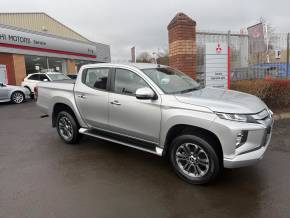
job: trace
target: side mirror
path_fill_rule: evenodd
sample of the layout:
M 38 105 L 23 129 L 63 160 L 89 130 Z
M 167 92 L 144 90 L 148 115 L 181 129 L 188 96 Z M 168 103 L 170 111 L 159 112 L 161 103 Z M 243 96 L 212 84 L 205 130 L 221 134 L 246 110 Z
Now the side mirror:
M 3 87 L 7 86 L 3 83 L 1 82 L 0 82 L 0 86 Z
M 156 95 L 155 97 L 155 94 L 152 89 L 151 89 L 147 87 L 143 87 L 145 88 L 141 88 L 137 89 L 135 94 L 137 99 L 143 100 L 154 99 L 155 99 Z
M 48 79 L 44 79 L 43 82 L 48 82 Z

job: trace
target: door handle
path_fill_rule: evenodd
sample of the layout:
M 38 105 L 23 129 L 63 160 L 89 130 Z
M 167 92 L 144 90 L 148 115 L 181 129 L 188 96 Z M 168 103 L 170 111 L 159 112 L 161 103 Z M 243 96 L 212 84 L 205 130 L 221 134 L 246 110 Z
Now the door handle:
M 115 105 L 121 106 L 120 105 L 122 104 L 118 102 L 120 101 L 115 100 L 115 101 L 110 102 L 110 104 Z
M 77 95 L 77 97 L 84 99 L 88 98 L 83 94 L 80 95 Z

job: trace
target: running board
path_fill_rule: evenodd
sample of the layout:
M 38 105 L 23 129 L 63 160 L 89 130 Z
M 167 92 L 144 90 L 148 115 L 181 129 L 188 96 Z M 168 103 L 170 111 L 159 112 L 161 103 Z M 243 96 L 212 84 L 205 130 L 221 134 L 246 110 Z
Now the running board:
M 126 142 L 115 139 L 110 138 L 106 136 L 99 134 L 98 134 L 95 132 L 93 132 L 88 129 L 84 128 L 80 128 L 79 131 L 80 134 L 88 135 L 89 136 L 111 142 L 124 145 L 125 146 L 129 147 L 146 152 L 151 153 L 160 156 L 164 155 L 163 154 L 163 148 L 161 148 L 157 146 L 156 145 L 154 150 L 154 148 L 152 149 L 145 148 Z

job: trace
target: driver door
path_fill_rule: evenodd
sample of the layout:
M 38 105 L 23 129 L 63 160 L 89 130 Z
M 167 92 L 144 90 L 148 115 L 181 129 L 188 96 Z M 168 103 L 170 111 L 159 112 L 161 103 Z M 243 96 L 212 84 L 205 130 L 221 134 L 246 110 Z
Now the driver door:
M 160 143 L 159 142 L 159 138 L 161 114 L 161 107 L 160 109 L 161 102 L 160 97 L 155 100 L 150 99 L 148 100 L 140 100 L 135 97 L 135 93 L 138 88 L 148 87 L 151 88 L 139 75 L 132 71 L 125 69 L 115 69 L 113 78 L 111 91 L 113 91 L 109 93 L 109 126 L 111 131 L 116 133 L 156 144 Z

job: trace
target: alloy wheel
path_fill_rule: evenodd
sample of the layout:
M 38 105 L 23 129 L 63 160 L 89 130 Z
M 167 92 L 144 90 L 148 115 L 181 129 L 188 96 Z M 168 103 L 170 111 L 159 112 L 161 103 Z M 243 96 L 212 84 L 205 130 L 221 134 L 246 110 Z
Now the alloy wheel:
M 58 124 L 60 134 L 63 138 L 64 139 L 67 141 L 71 140 L 73 136 L 73 127 L 71 121 L 66 117 L 64 116 L 59 119 Z
M 175 155 L 176 162 L 181 171 L 186 175 L 194 178 L 198 178 L 202 177 L 208 173 L 210 166 L 210 160 L 207 153 L 201 146 L 191 143 L 184 143 L 177 148 Z
M 18 104 L 23 102 L 24 98 L 23 94 L 19 92 L 17 92 L 13 94 L 12 98 L 13 102 Z

